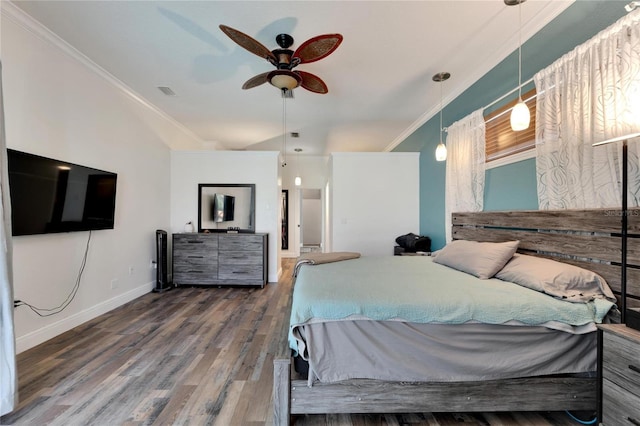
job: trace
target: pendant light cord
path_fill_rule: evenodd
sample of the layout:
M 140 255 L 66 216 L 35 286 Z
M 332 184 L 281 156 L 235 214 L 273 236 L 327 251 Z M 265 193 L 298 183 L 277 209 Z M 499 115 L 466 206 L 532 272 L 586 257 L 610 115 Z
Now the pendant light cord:
M 518 62 L 519 66 L 518 73 L 518 86 L 519 102 L 522 102 L 521 92 L 522 88 L 521 79 L 522 81 L 522 56 L 521 52 L 522 44 L 521 38 L 522 26 L 522 22 L 521 9 L 523 0 L 519 0 L 518 6 L 519 14 L 519 21 L 518 44 Z
M 439 128 L 440 134 L 440 144 L 442 144 L 443 122 L 443 92 L 442 88 L 443 82 L 442 80 L 440 83 L 440 130 Z

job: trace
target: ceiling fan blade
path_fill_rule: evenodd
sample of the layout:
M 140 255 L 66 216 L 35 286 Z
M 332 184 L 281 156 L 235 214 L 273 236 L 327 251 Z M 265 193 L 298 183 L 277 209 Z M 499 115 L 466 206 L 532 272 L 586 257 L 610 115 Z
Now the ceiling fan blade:
M 239 45 L 250 52 L 272 63 L 276 63 L 276 58 L 272 52 L 258 41 L 240 31 L 224 25 L 219 25 L 219 28 L 230 38 Z
M 267 72 L 259 74 L 253 77 L 248 80 L 243 84 L 242 89 L 246 90 L 251 88 L 256 87 L 265 83 L 268 82 L 268 76 L 271 72 Z
M 324 94 L 328 93 L 328 89 L 325 83 L 320 78 L 313 74 L 307 72 L 301 71 L 293 71 L 299 75 L 302 79 L 300 86 L 306 89 L 315 93 Z
M 298 63 L 308 63 L 317 61 L 327 56 L 337 49 L 337 48 L 341 43 L 344 37 L 340 34 L 327 34 L 314 37 L 306 41 L 299 46 L 293 54 L 292 58 L 298 58 L 300 62 Z

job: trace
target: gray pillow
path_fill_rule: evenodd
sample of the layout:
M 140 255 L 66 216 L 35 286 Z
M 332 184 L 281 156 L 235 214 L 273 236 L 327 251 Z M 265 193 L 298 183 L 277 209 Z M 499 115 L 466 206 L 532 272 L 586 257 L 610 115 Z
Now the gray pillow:
M 519 241 L 512 241 L 500 243 L 468 241 L 464 240 L 455 240 L 448 244 L 434 255 L 432 253 L 433 261 L 473 275 L 481 279 L 487 279 L 492 277 L 512 258 L 518 247 Z
M 615 298 L 604 278 L 594 272 L 572 265 L 540 257 L 517 254 L 494 277 L 548 294 L 554 297 L 574 302 L 587 302 L 597 298 L 602 298 L 615 302 Z

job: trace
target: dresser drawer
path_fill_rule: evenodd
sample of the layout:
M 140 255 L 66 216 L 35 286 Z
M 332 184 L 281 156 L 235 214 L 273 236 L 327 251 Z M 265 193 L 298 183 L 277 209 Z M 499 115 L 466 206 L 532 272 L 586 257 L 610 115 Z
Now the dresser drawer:
M 618 335 L 611 333 L 604 333 L 603 338 L 603 343 L 604 349 L 603 353 L 602 370 L 603 378 L 614 383 L 640 399 L 640 343 L 626 339 Z
M 214 253 L 208 256 L 193 252 L 182 252 L 178 253 L 174 253 L 173 261 L 174 267 L 177 265 L 190 265 L 215 264 L 217 267 L 217 253 Z
M 218 267 L 217 263 L 213 263 L 207 259 L 200 258 L 196 259 L 174 259 L 173 266 L 174 274 L 175 272 L 190 271 L 195 271 L 207 273 L 212 274 L 217 274 Z
M 221 281 L 230 282 L 238 281 L 240 284 L 243 283 L 252 284 L 248 281 L 263 280 L 263 269 L 262 265 L 224 265 L 220 264 L 218 271 L 218 277 Z
M 262 235 L 246 234 L 221 234 L 219 237 L 219 251 L 257 251 L 262 252 L 264 247 L 264 238 Z
M 174 234 L 173 243 L 173 252 L 184 252 L 186 251 L 190 252 L 194 251 L 206 253 L 214 251 L 217 252 L 219 245 L 217 235 L 207 234 Z
M 205 271 L 195 270 L 189 270 L 174 271 L 173 276 L 173 281 L 175 285 L 213 285 L 217 284 L 217 273 L 212 274 Z
M 258 252 L 254 251 L 230 251 L 226 252 L 219 252 L 219 265 L 256 265 L 263 266 L 263 252 L 261 251 Z
M 609 426 L 625 425 L 636 426 L 640 426 L 640 397 L 631 393 L 607 379 L 603 379 L 603 411 L 602 424 Z

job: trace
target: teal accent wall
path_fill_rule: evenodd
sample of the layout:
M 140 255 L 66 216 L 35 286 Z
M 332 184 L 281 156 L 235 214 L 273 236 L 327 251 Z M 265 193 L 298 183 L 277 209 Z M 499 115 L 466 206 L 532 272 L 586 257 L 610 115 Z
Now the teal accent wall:
M 536 73 L 613 23 L 626 14 L 624 6 L 628 1 L 606 0 L 602 1 L 578 0 L 522 45 L 522 80 L 526 81 Z M 445 164 L 436 162 L 434 155 L 436 146 L 439 141 L 439 116 L 435 115 L 397 146 L 394 151 L 420 152 L 420 234 L 431 236 L 433 250 L 443 247 L 445 243 L 445 209 L 444 204 Z M 537 209 L 537 199 L 535 173 L 535 159 L 487 170 L 485 190 L 485 210 L 508 210 Z M 443 109 L 443 124 L 447 126 L 497 99 L 518 85 L 517 49 Z M 446 71 L 446 63 L 437 66 L 440 71 Z M 457 78 L 452 74 L 451 81 Z
M 538 210 L 538 205 L 537 201 L 536 168 L 535 159 L 532 158 L 503 166 L 490 169 L 486 171 L 485 180 L 484 210 L 489 211 L 516 210 Z

